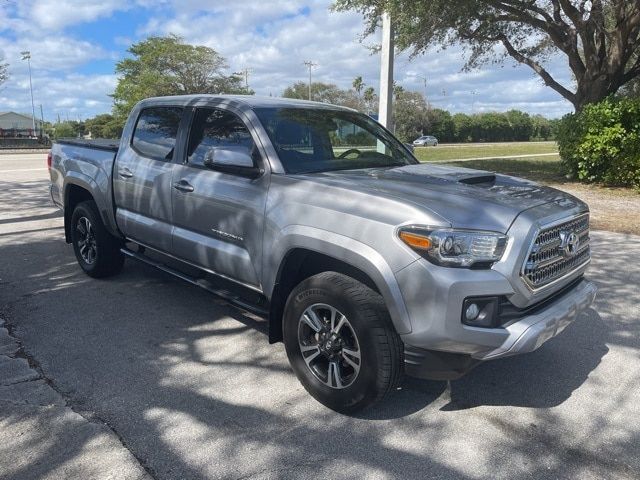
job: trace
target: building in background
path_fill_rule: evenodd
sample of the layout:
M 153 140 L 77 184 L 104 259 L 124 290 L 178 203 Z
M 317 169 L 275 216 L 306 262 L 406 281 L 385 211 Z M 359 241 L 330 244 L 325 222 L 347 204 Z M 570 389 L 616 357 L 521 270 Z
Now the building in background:
M 42 136 L 42 122 L 37 119 L 35 120 L 36 130 L 34 133 L 33 128 L 33 121 L 31 116 L 14 112 L 0 112 L 0 138 L 32 138 Z

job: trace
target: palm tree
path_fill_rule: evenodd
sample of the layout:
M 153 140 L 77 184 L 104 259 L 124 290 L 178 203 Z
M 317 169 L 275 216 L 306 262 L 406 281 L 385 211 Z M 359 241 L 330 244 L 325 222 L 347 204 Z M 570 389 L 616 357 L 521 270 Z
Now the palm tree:
M 358 96 L 359 98 L 365 85 L 363 81 L 362 76 L 357 76 L 353 81 L 352 85 Z
M 372 108 L 371 109 L 373 101 L 374 103 L 375 97 L 375 90 L 373 87 L 369 87 L 364 90 L 363 97 L 363 99 L 366 105 L 368 115 L 371 112 Z

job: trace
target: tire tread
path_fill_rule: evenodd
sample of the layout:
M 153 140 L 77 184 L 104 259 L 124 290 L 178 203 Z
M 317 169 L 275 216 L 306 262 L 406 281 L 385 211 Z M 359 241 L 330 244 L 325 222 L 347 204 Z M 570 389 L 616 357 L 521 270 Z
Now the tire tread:
M 381 295 L 362 283 L 348 276 L 337 272 L 327 271 L 318 274 L 305 280 L 292 293 L 290 298 L 295 296 L 308 283 L 312 285 L 333 284 L 351 301 L 355 303 L 362 317 L 369 326 L 379 353 L 378 369 L 376 377 L 375 397 L 368 399 L 367 406 L 379 402 L 399 384 L 403 371 L 403 347 L 401 339 L 394 329 L 388 310 Z M 356 407 L 354 411 L 362 407 Z M 352 409 L 344 409 L 348 411 Z
M 76 255 L 81 266 L 87 275 L 96 278 L 103 278 L 115 275 L 121 271 L 124 261 L 124 256 L 120 250 L 123 244 L 122 240 L 109 233 L 103 223 L 96 204 L 93 200 L 87 200 L 77 204 L 72 215 L 72 230 L 74 227 L 76 212 L 83 209 L 88 211 L 93 218 L 90 218 L 95 231 L 96 239 L 99 244 L 99 252 L 97 261 L 93 268 L 88 269 L 83 266 L 76 251 Z M 76 249 L 74 240 L 74 251 Z

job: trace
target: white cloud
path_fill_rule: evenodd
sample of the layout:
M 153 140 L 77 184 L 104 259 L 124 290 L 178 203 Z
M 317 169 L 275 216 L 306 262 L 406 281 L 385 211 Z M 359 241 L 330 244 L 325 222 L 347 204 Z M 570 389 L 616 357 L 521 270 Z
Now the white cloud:
M 68 115 L 71 119 L 86 118 L 100 112 L 110 111 L 112 102 L 108 95 L 116 86 L 116 75 L 89 75 L 67 74 L 60 77 L 53 77 L 34 75 L 33 81 L 35 109 L 39 112 L 39 104 L 43 105 L 44 114 L 46 119 L 55 119 L 59 115 L 65 119 Z M 12 82 L 4 90 L 0 91 L 0 110 L 11 110 L 19 112 L 29 112 L 31 108 L 28 78 Z
M 100 18 L 107 17 L 116 11 L 125 9 L 132 3 L 122 0 L 35 0 L 31 1 L 21 1 L 18 9 L 20 17 L 31 23 L 34 27 L 51 31 L 58 31 L 68 26 L 94 21 Z
M 35 94 L 52 114 L 59 108 L 87 116 L 110 110 L 111 100 L 107 95 L 113 91 L 116 78 L 112 75 L 77 75 L 72 72 L 90 72 L 92 63 L 97 60 L 117 60 L 110 48 L 124 47 L 149 35 L 173 33 L 183 36 L 188 42 L 209 45 L 227 58 L 231 71 L 251 67 L 250 84 L 259 95 L 280 95 L 286 86 L 297 81 L 307 81 L 308 72 L 303 62 L 310 59 L 319 64 L 313 71 L 314 79 L 349 88 L 354 77 L 361 75 L 367 84 L 377 87 L 379 75 L 379 55 L 371 55 L 369 48 L 358 41 L 363 29 L 362 17 L 354 12 L 339 13 L 329 12 L 330 0 L 245 0 L 241 2 L 188 0 L 104 0 L 100 1 L 60 0 L 30 0 L 0 11 L 0 49 L 11 63 L 12 78 L 0 95 L 0 109 L 26 105 L 25 86 L 28 80 L 25 62 L 18 60 L 21 49 L 32 50 Z M 460 72 L 463 62 L 463 52 L 458 47 L 443 51 L 435 51 L 411 60 L 404 54 L 398 56 L 395 63 L 396 81 L 407 89 L 424 91 L 424 83 L 420 76 L 427 76 L 427 97 L 433 105 L 455 111 L 471 111 L 472 105 L 476 111 L 518 108 L 534 113 L 558 116 L 570 110 L 571 105 L 537 79 L 527 67 L 490 67 L 470 72 Z M 134 31 L 114 32 L 113 47 L 69 36 L 67 27 L 110 17 L 116 11 L 127 10 L 135 6 L 148 8 L 148 20 Z M 571 81 L 562 59 L 554 59 L 549 68 L 566 82 Z M 375 43 L 377 38 L 369 38 L 367 44 Z
M 240 9 L 233 3 L 205 7 L 199 2 L 173 2 L 177 15 L 155 16 L 139 31 L 139 35 L 175 33 L 184 37 L 190 42 L 205 44 L 216 49 L 227 58 L 233 69 L 252 67 L 251 85 L 258 94 L 281 94 L 286 86 L 296 81 L 306 81 L 308 76 L 302 61 L 310 59 L 319 64 L 313 72 L 314 79 L 337 84 L 344 88 L 349 88 L 354 77 L 361 74 L 366 83 L 377 87 L 379 75 L 379 55 L 371 55 L 369 49 L 358 41 L 363 29 L 362 17 L 356 13 L 337 13 L 329 11 L 330 2 L 317 0 L 310 3 L 301 1 L 271 2 L 246 0 Z M 543 86 L 526 66 L 516 68 L 491 66 L 469 72 L 461 72 L 464 55 L 461 48 L 452 48 L 442 51 L 435 50 L 410 61 L 406 53 L 398 56 L 395 63 L 396 81 L 407 89 L 424 91 L 423 80 L 418 76 L 427 76 L 427 96 L 432 105 L 457 111 L 470 112 L 473 104 L 476 111 L 521 108 L 530 112 L 558 116 L 570 110 L 572 106 L 549 88 Z M 567 81 L 568 75 L 562 61 L 555 60 L 552 70 Z M 309 15 L 300 14 L 306 5 L 310 5 Z M 365 40 L 370 44 L 376 43 L 377 37 Z

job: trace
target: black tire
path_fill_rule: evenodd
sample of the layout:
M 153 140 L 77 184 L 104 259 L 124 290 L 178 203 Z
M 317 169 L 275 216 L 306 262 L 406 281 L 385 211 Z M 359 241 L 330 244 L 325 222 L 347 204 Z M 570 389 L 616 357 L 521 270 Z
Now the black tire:
M 334 272 L 323 272 L 301 282 L 291 293 L 286 303 L 283 321 L 284 343 L 291 366 L 305 389 L 319 402 L 336 411 L 343 413 L 353 413 L 378 402 L 399 383 L 402 372 L 402 343 L 393 326 L 387 309 L 381 296 L 365 285 L 347 276 Z M 358 373 L 345 362 L 342 350 L 332 353 L 333 363 L 338 363 L 337 372 L 351 372 L 345 379 L 344 387 L 336 388 L 337 382 L 329 380 L 332 370 L 328 368 L 326 377 L 329 385 L 320 377 L 324 369 L 314 365 L 318 373 L 304 361 L 317 352 L 303 354 L 302 349 L 313 344 L 314 337 L 318 343 L 318 353 L 313 361 L 332 363 L 330 358 L 326 358 L 326 344 L 317 339 L 328 333 L 319 334 L 309 329 L 309 324 L 301 318 L 312 308 L 320 308 L 324 305 L 332 307 L 345 317 L 347 327 L 342 327 L 342 333 L 350 338 L 355 335 L 356 339 L 339 339 L 344 350 L 347 342 L 359 345 L 359 368 Z M 313 336 L 308 344 L 301 341 L 301 333 L 306 328 Z
M 96 204 L 90 200 L 79 203 L 72 212 L 70 229 L 72 243 L 77 260 L 80 266 L 87 275 L 96 278 L 103 278 L 117 274 L 123 268 L 124 256 L 120 250 L 123 245 L 122 240 L 110 234 L 106 229 L 99 214 Z M 89 242 L 91 246 L 90 250 L 93 254 L 87 253 L 87 249 L 82 247 L 87 243 L 87 231 L 91 232 Z

